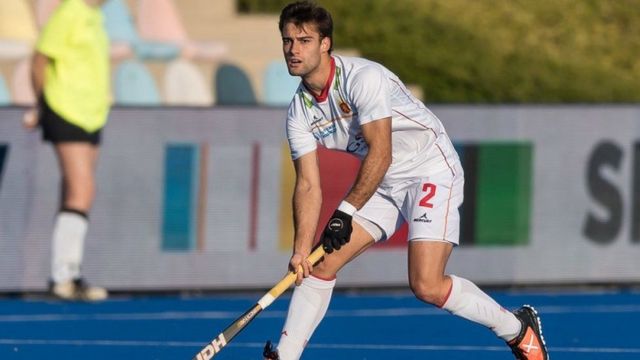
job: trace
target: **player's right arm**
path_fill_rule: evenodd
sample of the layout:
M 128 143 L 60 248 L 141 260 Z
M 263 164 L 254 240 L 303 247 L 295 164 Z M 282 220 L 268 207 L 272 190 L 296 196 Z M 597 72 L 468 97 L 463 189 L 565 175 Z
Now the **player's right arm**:
M 65 43 L 69 35 L 73 30 L 74 19 L 76 18 L 72 10 L 68 10 L 74 5 L 68 2 L 61 4 L 54 14 L 52 15 L 44 26 L 39 35 L 32 58 L 31 71 L 31 81 L 36 101 L 38 101 L 42 95 L 45 83 L 45 72 L 48 64 L 66 51 Z M 38 122 L 38 109 L 37 105 L 29 109 L 23 116 L 23 125 L 27 128 L 32 128 L 36 126 Z
M 31 65 L 31 81 L 36 101 L 38 101 L 43 92 L 45 77 L 45 69 L 50 60 L 46 55 L 36 50 L 32 56 Z M 23 116 L 23 124 L 25 128 L 32 129 L 36 127 L 38 123 L 38 116 L 39 118 L 37 103 L 36 105 L 28 109 Z
M 44 86 L 45 78 L 45 70 L 50 60 L 46 55 L 38 51 L 35 51 L 32 58 L 32 66 L 31 77 L 32 85 L 36 98 L 39 98 L 42 94 Z
M 293 197 L 293 211 L 295 232 L 294 239 L 293 253 L 290 263 L 291 269 L 295 271 L 302 265 L 303 272 L 297 274 L 296 284 L 300 284 L 303 278 L 308 276 L 311 270 L 312 265 L 305 260 L 310 254 L 315 236 L 321 209 L 322 201 L 322 197 L 320 181 L 320 174 L 317 151 L 311 151 L 294 160 L 294 164 L 296 175 L 296 179 Z

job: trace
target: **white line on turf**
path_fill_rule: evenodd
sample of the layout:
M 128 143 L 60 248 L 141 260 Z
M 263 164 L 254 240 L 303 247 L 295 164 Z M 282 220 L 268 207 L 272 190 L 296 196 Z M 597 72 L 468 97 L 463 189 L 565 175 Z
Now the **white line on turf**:
M 60 321 L 101 321 L 105 320 L 120 321 L 147 320 L 218 319 L 235 319 L 239 316 L 239 311 L 187 311 L 183 312 L 174 311 L 172 312 L 131 313 L 75 314 L 32 314 L 10 315 L 0 315 L 0 322 L 37 322 Z M 448 313 L 440 309 L 426 306 L 422 308 L 398 308 L 376 309 L 342 310 L 332 310 L 327 313 L 326 317 L 387 317 L 410 316 L 435 316 L 448 315 Z M 539 313 L 543 315 L 550 314 L 597 313 L 635 313 L 640 312 L 640 305 L 600 305 L 598 306 L 535 306 Z M 264 318 L 282 318 L 286 317 L 286 311 L 273 311 L 264 311 L 259 317 Z
M 55 340 L 33 339 L 0 339 L 0 345 L 21 346 L 35 345 L 52 346 L 101 346 L 140 347 L 196 347 L 202 345 L 202 342 L 179 341 L 152 341 L 106 340 Z M 308 348 L 329 349 L 358 350 L 377 350 L 381 351 L 385 350 L 400 351 L 473 351 L 500 352 L 507 351 L 505 346 L 427 345 L 406 345 L 372 344 L 308 344 Z M 548 351 L 556 353 L 560 352 L 571 353 L 640 353 L 640 348 L 618 348 L 596 347 L 551 347 Z M 262 348 L 264 343 L 247 343 L 237 342 L 230 345 L 234 347 L 253 348 Z

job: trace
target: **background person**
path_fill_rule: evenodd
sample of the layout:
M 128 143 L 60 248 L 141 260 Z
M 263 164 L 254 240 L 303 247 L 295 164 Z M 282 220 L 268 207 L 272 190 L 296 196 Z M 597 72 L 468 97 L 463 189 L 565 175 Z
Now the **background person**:
M 107 291 L 100 287 L 88 285 L 81 273 L 84 245 L 89 223 L 89 214 L 95 195 L 95 175 L 101 131 L 107 120 L 109 108 L 109 69 L 108 40 L 100 8 L 104 0 L 64 0 L 57 8 L 41 32 L 32 61 L 32 80 L 38 106 L 25 112 L 24 123 L 27 128 L 41 127 L 43 140 L 52 144 L 58 161 L 61 173 L 61 205 L 55 220 L 52 237 L 50 292 L 55 296 L 67 300 L 102 300 L 107 298 Z
M 453 314 L 486 326 L 509 344 L 517 359 L 548 360 L 537 314 L 531 306 L 524 306 L 513 313 L 507 311 L 469 280 L 453 275 L 445 275 L 445 268 L 453 248 L 459 241 L 459 207 L 462 203 L 464 176 L 458 156 L 440 120 L 407 90 L 397 76 L 381 65 L 362 58 L 331 56 L 333 20 L 326 10 L 307 0 L 290 4 L 282 10 L 279 26 L 282 37 L 284 55 L 290 75 L 301 77 L 302 81 L 289 107 L 287 119 L 287 134 L 296 173 L 296 180 L 293 199 L 295 232 L 293 251 L 289 266 L 292 270 L 301 267 L 278 347 L 276 352 L 267 344 L 263 355 L 268 359 L 296 360 L 300 357 L 313 332 L 326 313 L 339 270 L 377 241 L 388 238 L 406 221 L 409 226 L 408 266 L 410 287 L 418 299 L 442 308 Z M 355 183 L 326 225 L 321 240 L 327 255 L 314 269 L 306 259 L 311 252 L 322 203 L 317 148 L 317 142 L 329 148 L 351 153 L 362 160 Z

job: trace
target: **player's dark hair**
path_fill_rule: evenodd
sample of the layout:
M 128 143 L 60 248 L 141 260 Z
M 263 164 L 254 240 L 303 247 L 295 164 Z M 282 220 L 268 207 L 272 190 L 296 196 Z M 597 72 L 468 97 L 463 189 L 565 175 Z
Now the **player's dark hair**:
M 309 23 L 316 25 L 321 38 L 328 37 L 330 40 L 329 54 L 333 49 L 333 22 L 330 13 L 322 7 L 311 1 L 304 0 L 291 3 L 282 9 L 279 21 L 279 29 L 282 34 L 284 26 L 288 23 L 292 23 L 298 27 L 302 26 Z

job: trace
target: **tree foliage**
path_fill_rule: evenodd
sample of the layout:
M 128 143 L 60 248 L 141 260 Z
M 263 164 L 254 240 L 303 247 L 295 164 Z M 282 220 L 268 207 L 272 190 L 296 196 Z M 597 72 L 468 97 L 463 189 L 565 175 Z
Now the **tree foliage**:
M 333 14 L 335 26 L 334 40 L 337 47 L 355 48 L 365 57 L 381 62 L 395 72 L 406 82 L 420 85 L 428 102 L 477 103 L 636 102 L 640 100 L 640 0 L 473 0 L 326 0 L 319 2 Z M 288 1 L 272 0 L 239 0 L 238 5 L 241 11 L 278 13 Z

